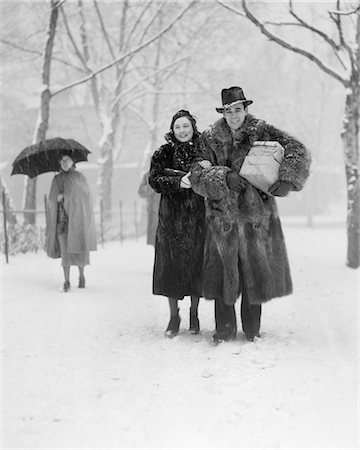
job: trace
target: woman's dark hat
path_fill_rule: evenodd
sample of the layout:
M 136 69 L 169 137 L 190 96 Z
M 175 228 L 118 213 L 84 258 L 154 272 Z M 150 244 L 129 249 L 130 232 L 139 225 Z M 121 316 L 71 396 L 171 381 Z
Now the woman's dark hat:
M 254 102 L 252 100 L 248 100 L 246 99 L 242 89 L 238 86 L 234 86 L 227 89 L 226 88 L 222 90 L 221 95 L 222 103 L 223 107 L 216 108 L 216 112 L 223 113 L 225 107 L 232 105 L 239 102 L 243 103 L 245 108 L 246 107 Z

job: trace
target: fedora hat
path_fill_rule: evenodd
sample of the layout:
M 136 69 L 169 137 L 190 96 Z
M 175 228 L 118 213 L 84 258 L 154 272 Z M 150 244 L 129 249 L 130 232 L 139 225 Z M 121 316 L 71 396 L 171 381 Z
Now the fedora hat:
M 223 107 L 216 108 L 216 112 L 223 113 L 225 107 L 232 105 L 239 102 L 243 103 L 245 108 L 246 107 L 254 102 L 252 100 L 248 100 L 246 99 L 242 89 L 238 86 L 234 86 L 227 89 L 226 88 L 221 91 L 221 95 L 222 103 Z

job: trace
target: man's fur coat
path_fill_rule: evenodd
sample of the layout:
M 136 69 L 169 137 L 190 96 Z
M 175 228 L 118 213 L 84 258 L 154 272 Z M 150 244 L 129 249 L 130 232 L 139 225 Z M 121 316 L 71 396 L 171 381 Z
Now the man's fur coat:
M 274 298 L 287 295 L 292 292 L 292 283 L 285 243 L 277 208 L 275 198 L 260 192 L 245 180 L 242 192 L 238 193 L 230 190 L 226 181 L 226 176 L 229 171 L 239 172 L 245 157 L 255 141 L 277 141 L 285 148 L 284 159 L 280 167 L 279 179 L 291 182 L 295 191 L 301 190 L 309 174 L 310 156 L 303 144 L 293 137 L 267 123 L 248 114 L 242 126 L 233 137 L 230 129 L 223 117 L 202 134 L 202 156 L 212 163 L 212 167 L 204 169 L 197 164 L 193 165 L 190 179 L 194 191 L 205 197 L 207 229 L 204 257 L 204 296 L 209 299 L 219 298 L 229 305 L 234 304 L 243 290 L 247 291 L 251 305 L 262 303 Z

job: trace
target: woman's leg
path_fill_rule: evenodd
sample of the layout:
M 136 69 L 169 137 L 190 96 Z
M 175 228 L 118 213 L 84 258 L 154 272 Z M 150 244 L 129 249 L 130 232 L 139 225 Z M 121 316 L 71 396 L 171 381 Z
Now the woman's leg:
M 63 287 L 63 291 L 66 292 L 70 289 L 70 266 L 63 266 L 64 277 L 65 281 Z
M 85 283 L 84 270 L 84 266 L 78 266 L 79 272 L 79 282 L 78 287 L 81 288 L 85 288 Z
M 199 322 L 198 315 L 199 297 L 193 296 L 191 296 L 191 304 L 189 314 L 189 329 L 192 334 L 198 334 L 200 330 L 200 326 Z
M 179 330 L 180 320 L 178 305 L 178 299 L 171 298 L 169 297 L 168 299 L 170 311 L 170 320 L 167 328 L 165 332 L 165 335 L 170 338 L 171 338 L 177 335 Z

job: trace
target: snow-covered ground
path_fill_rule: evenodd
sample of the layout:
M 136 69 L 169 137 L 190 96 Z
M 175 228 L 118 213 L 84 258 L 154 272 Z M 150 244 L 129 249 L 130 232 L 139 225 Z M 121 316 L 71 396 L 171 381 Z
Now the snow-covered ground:
M 2 368 L 2 449 L 39 449 L 194 448 L 198 449 L 249 448 L 339 448 L 353 449 L 359 447 L 359 364 L 359 311 L 358 306 L 359 272 L 345 267 L 346 233 L 343 228 L 326 227 L 313 230 L 287 226 L 285 230 L 295 287 L 295 295 L 270 302 L 263 307 L 262 338 L 253 343 L 246 342 L 240 332 L 236 341 L 214 346 L 211 341 L 214 325 L 212 301 L 202 300 L 200 305 L 201 335 L 193 336 L 187 331 L 189 300 L 181 302 L 181 333 L 171 341 L 163 336 L 168 320 L 167 299 L 151 295 L 153 251 L 143 240 L 123 243 L 110 242 L 93 255 L 86 273 L 87 289 L 77 289 L 77 272 L 72 268 L 72 290 L 66 294 L 58 292 L 62 277 L 59 260 L 49 260 L 43 252 L 10 257 L 10 264 L 2 263 Z

